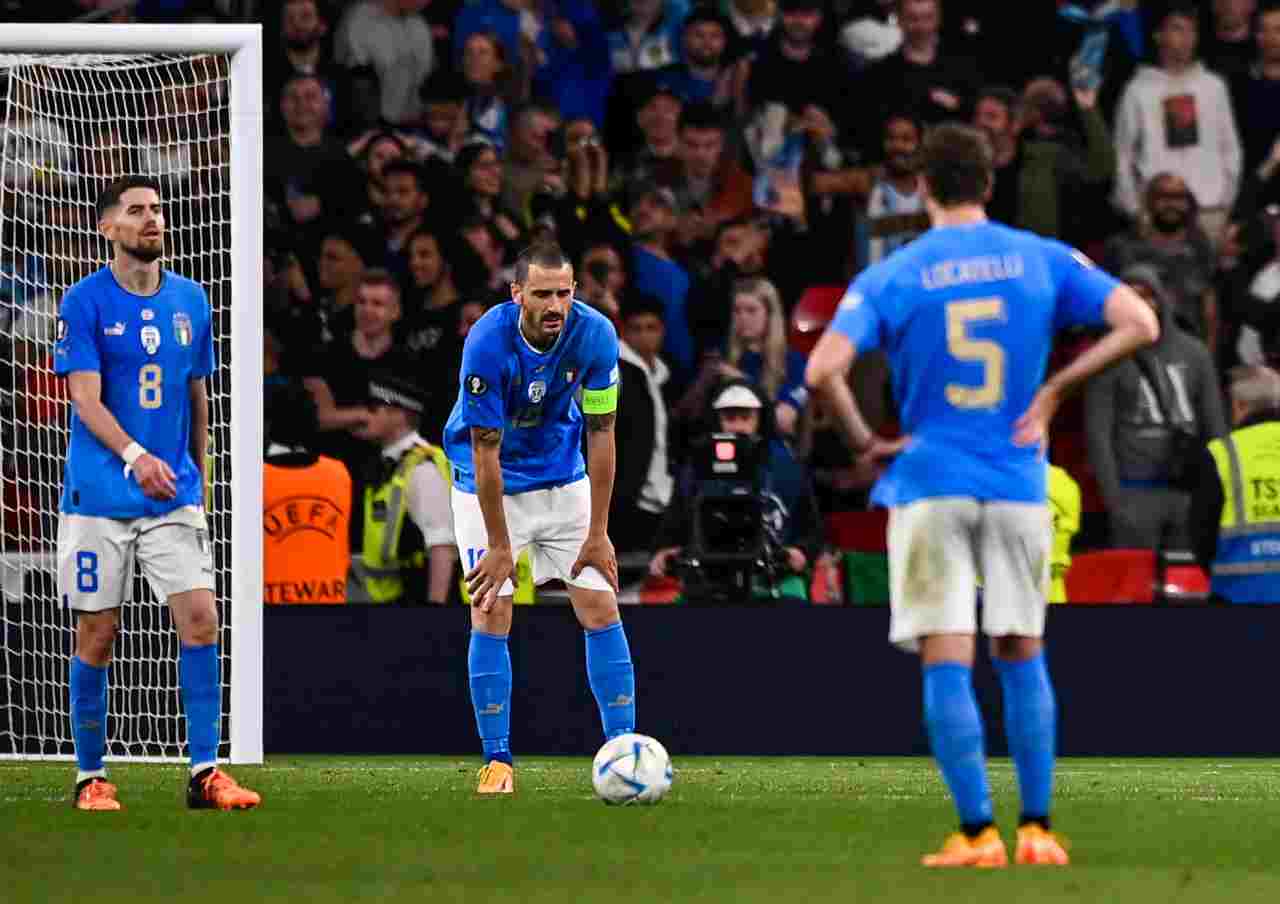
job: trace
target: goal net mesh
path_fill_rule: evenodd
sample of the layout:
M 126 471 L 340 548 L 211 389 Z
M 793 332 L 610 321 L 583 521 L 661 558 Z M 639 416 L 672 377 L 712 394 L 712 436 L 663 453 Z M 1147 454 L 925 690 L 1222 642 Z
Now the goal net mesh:
M 75 636 L 75 619 L 59 598 L 56 577 L 57 518 L 70 414 L 64 382 L 51 373 L 51 356 L 61 298 L 70 286 L 108 263 L 111 248 L 96 228 L 95 202 L 102 187 L 115 176 L 144 173 L 160 180 L 167 225 L 165 267 L 201 283 L 211 302 L 218 367 L 211 380 L 209 499 L 219 614 L 223 712 L 219 757 L 228 756 L 231 629 L 229 597 L 231 568 L 230 499 L 230 188 L 229 57 L 222 55 L 0 54 L 0 515 L 0 756 L 69 758 L 74 754 L 69 713 L 68 674 Z M 109 673 L 108 758 L 179 759 L 187 755 L 178 676 L 178 640 L 167 608 L 135 570 L 134 586 L 120 610 L 121 624 Z

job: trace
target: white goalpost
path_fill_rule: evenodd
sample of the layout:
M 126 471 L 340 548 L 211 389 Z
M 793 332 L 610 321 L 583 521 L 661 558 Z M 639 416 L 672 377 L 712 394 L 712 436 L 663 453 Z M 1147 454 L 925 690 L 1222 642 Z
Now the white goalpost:
M 201 283 L 212 305 L 217 368 L 210 382 L 210 486 L 208 496 L 219 611 L 223 718 L 218 757 L 238 764 L 263 761 L 262 617 L 262 31 L 257 25 L 16 25 L 0 27 L 0 758 L 72 759 L 67 673 L 74 640 L 74 619 L 57 595 L 54 550 L 69 414 L 65 388 L 50 368 L 58 305 L 68 287 L 107 263 L 110 249 L 95 228 L 94 205 L 100 189 L 113 177 L 137 173 L 158 177 L 169 226 L 164 266 Z M 177 672 L 178 639 L 166 607 L 139 578 L 124 605 L 109 678 L 108 760 L 177 761 L 187 754 Z

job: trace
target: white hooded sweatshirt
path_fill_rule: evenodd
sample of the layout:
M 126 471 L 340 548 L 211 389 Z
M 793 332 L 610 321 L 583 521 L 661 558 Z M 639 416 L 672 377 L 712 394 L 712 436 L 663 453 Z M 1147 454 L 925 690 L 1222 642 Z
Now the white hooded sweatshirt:
M 1117 109 L 1115 129 L 1117 172 L 1113 202 L 1122 211 L 1136 218 L 1143 205 L 1143 194 L 1150 179 L 1161 172 L 1172 172 L 1183 179 L 1202 208 L 1229 208 L 1235 201 L 1242 171 L 1242 154 L 1227 87 L 1223 79 L 1198 62 L 1176 77 L 1155 66 L 1141 66 L 1126 86 Z

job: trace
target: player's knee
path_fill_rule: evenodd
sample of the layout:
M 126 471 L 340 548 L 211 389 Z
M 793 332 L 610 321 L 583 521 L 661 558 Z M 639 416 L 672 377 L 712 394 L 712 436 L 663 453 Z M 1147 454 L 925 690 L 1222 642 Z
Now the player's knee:
M 90 615 L 83 615 L 79 618 L 77 626 L 77 645 L 76 654 L 84 663 L 97 667 L 104 667 L 109 663 L 115 638 L 118 630 L 115 618 L 109 613 L 97 613 Z
M 1034 658 L 1040 651 L 1042 647 L 1042 642 L 1041 638 L 1013 635 L 1008 635 L 990 638 L 990 652 L 993 657 L 1014 662 L 1023 661 Z
M 612 593 L 598 591 L 592 593 L 590 598 L 582 601 L 575 605 L 576 614 L 581 625 L 585 630 L 592 631 L 603 629 L 619 622 L 620 614 L 616 599 Z
M 185 622 L 182 640 L 188 646 L 206 646 L 217 641 L 218 623 L 216 609 L 212 608 L 199 607 L 192 610 Z

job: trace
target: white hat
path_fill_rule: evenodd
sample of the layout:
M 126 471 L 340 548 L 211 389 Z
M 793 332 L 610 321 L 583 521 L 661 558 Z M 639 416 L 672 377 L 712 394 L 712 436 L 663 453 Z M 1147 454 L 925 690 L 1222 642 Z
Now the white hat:
M 727 387 L 717 396 L 713 403 L 713 409 L 718 410 L 727 408 L 750 409 L 760 409 L 762 405 L 759 396 L 748 387 L 739 384 Z

